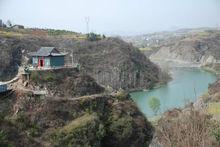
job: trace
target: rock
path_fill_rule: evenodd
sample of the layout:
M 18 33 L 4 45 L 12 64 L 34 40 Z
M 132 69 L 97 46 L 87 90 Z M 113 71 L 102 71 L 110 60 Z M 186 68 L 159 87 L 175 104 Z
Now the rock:
M 25 87 L 27 87 L 29 83 L 26 81 L 23 83 L 24 88 Z
M 202 99 L 203 98 L 199 98 L 196 100 L 197 101 L 193 103 L 193 106 L 196 111 L 201 111 L 205 109 L 206 107 L 206 105 Z

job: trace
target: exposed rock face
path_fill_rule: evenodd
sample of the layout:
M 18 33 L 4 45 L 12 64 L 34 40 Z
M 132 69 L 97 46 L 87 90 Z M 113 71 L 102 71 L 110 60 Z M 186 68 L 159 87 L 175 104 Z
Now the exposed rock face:
M 113 89 L 117 89 L 121 88 L 126 89 L 144 89 L 152 87 L 155 83 L 159 81 L 159 77 L 158 75 L 159 71 L 158 67 L 149 61 L 138 49 L 127 43 L 119 39 L 113 38 L 108 38 L 93 42 L 84 40 L 79 41 L 79 40 L 56 38 L 51 37 L 47 38 L 40 38 L 31 36 L 27 37 L 14 37 L 12 36 L 8 38 L 1 36 L 0 41 L 5 42 L 0 45 L 1 49 L 6 45 L 5 49 L 8 53 L 9 57 L 5 56 L 8 63 L 3 63 L 4 67 L 0 69 L 2 80 L 6 78 L 5 77 L 9 78 L 11 77 L 4 73 L 10 69 L 17 71 L 13 65 L 19 65 L 23 64 L 21 56 L 21 51 L 23 54 L 23 60 L 27 55 L 27 53 L 38 50 L 42 46 L 54 46 L 58 48 L 62 51 L 69 53 L 66 59 L 66 63 L 69 64 L 73 62 L 79 63 L 82 67 L 81 69 L 93 77 L 99 84 L 112 87 Z M 12 56 L 12 51 L 15 51 Z
M 150 59 L 157 61 L 169 61 L 173 62 L 173 65 L 178 64 L 176 65 L 197 66 L 206 66 L 212 64 L 220 63 L 220 57 L 219 59 L 220 51 L 220 31 L 212 29 L 208 30 L 204 29 L 193 29 L 191 30 L 181 30 L 173 32 L 164 32 L 146 35 L 145 36 L 127 39 L 129 41 L 130 41 L 140 48 L 147 48 L 146 54 L 150 53 Z
M 220 34 L 216 34 L 213 32 L 209 32 L 208 31 L 207 36 L 200 38 L 199 34 L 195 34 L 195 36 L 191 37 L 187 37 L 183 39 L 173 42 L 170 44 L 160 48 L 158 52 L 157 53 L 152 55 L 151 58 L 154 59 L 170 60 L 177 61 L 185 63 L 192 63 L 196 64 L 205 65 L 212 63 L 214 63 L 219 59 L 218 55 L 220 54 L 219 49 L 220 42 L 219 41 Z
M 6 81 L 13 78 L 17 74 L 18 70 L 18 66 L 22 65 L 25 55 L 27 55 L 27 53 L 34 50 L 35 49 L 40 47 L 41 46 L 49 46 L 48 42 L 44 41 L 46 40 L 43 41 L 43 39 L 35 38 L 34 41 L 32 39 L 28 39 L 16 37 L 7 37 L 3 35 L 0 35 L 0 51 L 1 49 L 0 56 L 0 81 Z M 23 54 L 23 58 L 22 56 Z
M 78 42 L 75 48 L 74 52 L 79 58 L 79 63 L 84 67 L 86 72 L 96 79 L 99 84 L 107 86 L 109 85 L 115 89 L 123 88 L 124 89 L 145 89 L 150 87 L 159 80 L 158 74 L 159 72 L 158 68 L 152 63 L 142 54 L 138 50 L 131 45 L 124 42 L 118 39 L 111 38 L 109 39 L 102 40 L 98 42 L 87 42 L 89 41 Z
M 209 65 L 215 63 L 217 63 L 217 61 L 214 56 L 210 55 L 206 57 L 204 56 L 202 57 L 200 61 L 201 61 L 202 66 Z
M 166 41 L 171 42 L 171 43 L 160 48 L 159 51 L 152 55 L 151 56 L 152 59 L 158 59 L 174 61 L 178 61 L 184 63 L 190 63 L 198 64 L 201 66 L 209 65 L 210 64 L 217 63 L 219 59 L 219 53 L 220 55 L 219 49 L 220 43 L 219 39 L 220 39 L 220 32 L 206 31 L 204 32 L 204 36 L 201 36 L 199 32 L 194 34 L 190 34 L 187 36 L 181 39 L 173 41 L 173 42 L 169 40 Z
M 21 56 L 22 58 L 21 48 L 18 46 L 17 45 L 18 41 L 17 40 L 0 37 L 0 81 L 7 80 L 12 78 L 16 75 L 17 71 L 18 65 L 21 64 Z

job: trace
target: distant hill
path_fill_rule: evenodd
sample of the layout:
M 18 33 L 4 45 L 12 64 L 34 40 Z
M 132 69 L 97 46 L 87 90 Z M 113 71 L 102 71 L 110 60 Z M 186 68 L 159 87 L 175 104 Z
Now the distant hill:
M 191 29 L 181 30 L 173 32 L 165 32 L 146 35 L 136 37 L 126 38 L 124 39 L 130 42 L 134 43 L 134 45 L 138 47 L 149 57 L 153 60 L 177 61 L 181 64 L 182 63 L 192 63 L 197 64 L 200 66 L 204 66 L 219 62 L 220 58 L 220 30 L 218 29 L 203 28 L 201 29 Z
M 38 37 L 54 37 L 71 38 L 76 38 L 81 39 L 79 38 L 85 39 L 86 37 L 87 36 L 80 33 L 75 32 L 66 30 L 62 30 L 48 29 L 31 28 L 20 29 L 12 28 L 0 28 L 0 33 L 1 35 L 10 37 L 11 36 L 18 36 L 22 37 L 26 36 L 31 37 L 29 36 Z

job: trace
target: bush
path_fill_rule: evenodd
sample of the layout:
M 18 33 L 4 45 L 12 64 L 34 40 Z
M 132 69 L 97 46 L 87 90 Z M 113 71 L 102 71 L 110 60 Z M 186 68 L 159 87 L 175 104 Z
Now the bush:
M 27 131 L 30 135 L 34 137 L 39 136 L 40 132 L 40 129 L 36 126 L 38 125 L 33 124 L 29 119 L 24 113 L 20 113 L 17 118 L 16 121 L 17 124 L 19 128 L 21 128 L 23 130 L 27 130 Z
M 47 82 L 55 80 L 55 75 L 51 73 L 47 73 L 49 74 L 46 74 L 44 79 L 46 83 Z
M 93 114 L 86 114 L 74 120 L 68 124 L 58 130 L 57 130 L 52 134 L 51 134 L 50 138 L 53 145 L 53 146 L 57 147 L 64 146 L 100 146 L 100 139 L 101 141 L 103 134 L 104 136 L 104 126 L 101 126 L 99 120 L 99 119 L 95 113 Z M 98 129 L 98 133 L 97 131 Z
M 39 80 L 38 73 L 36 71 L 32 71 L 31 74 L 30 78 L 33 82 L 37 82 Z
M 158 137 L 158 141 L 160 142 L 162 146 L 173 147 L 200 147 L 204 146 L 207 147 L 212 146 L 217 143 L 213 140 L 213 136 L 210 135 L 210 127 L 209 129 L 210 123 L 210 117 L 206 115 L 196 111 L 192 110 L 190 110 L 190 114 L 181 113 L 178 118 L 169 117 L 165 117 L 158 121 L 158 125 L 156 128 L 156 136 Z M 217 137 L 218 140 L 219 138 L 219 132 L 213 132 L 213 135 Z
M 208 92 L 205 92 L 201 97 L 205 104 L 206 103 L 210 100 L 208 99 L 210 99 L 209 94 Z
M 220 146 L 220 125 L 218 121 L 213 121 L 212 123 L 211 121 L 210 129 L 211 135 L 213 135 L 216 141 L 218 146 Z
M 8 136 L 6 132 L 2 130 L 0 130 L 0 146 L 3 147 L 11 147 L 13 146 L 9 143 L 8 139 Z
M 0 147 L 3 143 L 4 145 L 7 141 L 7 135 L 2 129 L 0 132 Z
M 97 34 L 93 33 L 89 33 L 88 35 L 87 33 L 87 40 L 90 41 L 97 41 L 101 39 L 101 36 Z
M 160 101 L 158 98 L 154 97 L 150 97 L 148 103 L 150 108 L 151 108 L 155 115 L 156 115 L 160 108 L 160 104 L 161 106 Z

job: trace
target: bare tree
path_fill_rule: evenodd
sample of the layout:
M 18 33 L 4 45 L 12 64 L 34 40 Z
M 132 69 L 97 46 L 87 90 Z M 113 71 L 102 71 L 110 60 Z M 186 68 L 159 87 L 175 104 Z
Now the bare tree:
M 12 26 L 12 22 L 9 20 L 7 20 L 6 24 L 9 28 L 10 27 Z

